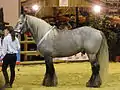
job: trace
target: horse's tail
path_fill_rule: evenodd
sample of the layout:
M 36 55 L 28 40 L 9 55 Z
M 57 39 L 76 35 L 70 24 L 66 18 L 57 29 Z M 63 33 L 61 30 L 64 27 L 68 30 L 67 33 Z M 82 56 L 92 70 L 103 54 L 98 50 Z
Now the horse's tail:
M 108 45 L 107 42 L 105 35 L 104 36 L 103 32 L 101 32 L 102 38 L 102 40 L 100 48 L 97 55 L 98 60 L 100 67 L 100 73 L 99 71 L 102 82 L 106 80 L 105 79 L 108 73 L 109 59 Z

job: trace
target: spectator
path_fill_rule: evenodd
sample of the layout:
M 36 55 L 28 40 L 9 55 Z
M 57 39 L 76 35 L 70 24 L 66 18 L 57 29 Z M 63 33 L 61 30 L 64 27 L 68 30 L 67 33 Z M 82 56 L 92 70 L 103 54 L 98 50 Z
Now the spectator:
M 3 61 L 2 68 L 3 76 L 4 74 L 5 83 L 4 87 L 7 88 L 12 88 L 12 85 L 14 81 L 15 77 L 15 68 L 17 57 L 16 58 L 16 53 L 18 53 L 19 48 L 20 50 L 20 45 L 19 41 L 15 36 L 15 32 L 14 34 L 13 27 L 12 26 L 8 26 L 7 29 L 4 30 L 4 36 L 5 36 L 3 40 L 2 49 L 1 53 L 0 51 L 0 56 L 3 56 Z M 7 72 L 8 64 L 10 66 L 10 70 L 11 74 L 10 80 L 9 81 L 9 77 Z

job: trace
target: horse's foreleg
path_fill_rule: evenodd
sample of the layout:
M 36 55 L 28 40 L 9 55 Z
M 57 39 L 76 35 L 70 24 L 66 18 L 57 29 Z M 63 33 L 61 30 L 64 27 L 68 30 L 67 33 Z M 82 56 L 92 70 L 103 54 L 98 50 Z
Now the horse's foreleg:
M 100 70 L 100 66 L 95 54 L 89 54 L 88 56 L 90 60 L 91 63 L 92 73 L 90 80 L 87 82 L 86 86 L 89 87 L 100 87 L 101 83 L 102 83 L 101 80 L 99 72 Z
M 57 79 L 54 67 L 53 63 L 53 59 L 52 58 L 49 54 L 45 54 L 44 59 L 45 57 L 46 70 L 45 76 L 43 81 L 43 85 L 46 86 L 57 86 Z

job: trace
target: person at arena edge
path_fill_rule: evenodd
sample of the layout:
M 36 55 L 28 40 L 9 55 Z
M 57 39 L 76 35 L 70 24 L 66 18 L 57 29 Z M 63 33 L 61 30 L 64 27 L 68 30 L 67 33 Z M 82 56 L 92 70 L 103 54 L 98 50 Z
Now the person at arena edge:
M 3 32 L 4 31 L 0 30 L 0 52 L 2 49 L 2 42 L 3 36 Z M 1 59 L 2 57 L 0 55 L 0 64 L 2 64 L 2 60 Z M 1 70 L 1 69 L 0 68 L 0 70 Z
M 15 35 L 15 34 L 14 30 L 12 26 L 7 26 L 6 30 L 5 28 L 4 31 L 4 38 L 2 44 L 2 49 L 0 53 L 0 56 L 3 57 L 2 71 L 4 76 L 5 82 L 4 88 L 12 88 L 12 85 L 14 81 L 15 77 L 15 67 L 17 58 L 16 55 L 18 52 L 19 49 L 20 51 L 20 43 L 18 39 Z M 10 76 L 10 81 L 9 78 L 7 70 L 9 64 L 10 68 L 11 75 Z

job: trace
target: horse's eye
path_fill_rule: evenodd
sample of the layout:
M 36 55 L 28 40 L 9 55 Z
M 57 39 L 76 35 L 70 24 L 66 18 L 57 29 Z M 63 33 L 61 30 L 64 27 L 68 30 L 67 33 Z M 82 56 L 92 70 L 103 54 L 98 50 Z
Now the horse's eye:
M 22 22 L 19 23 L 22 24 Z

